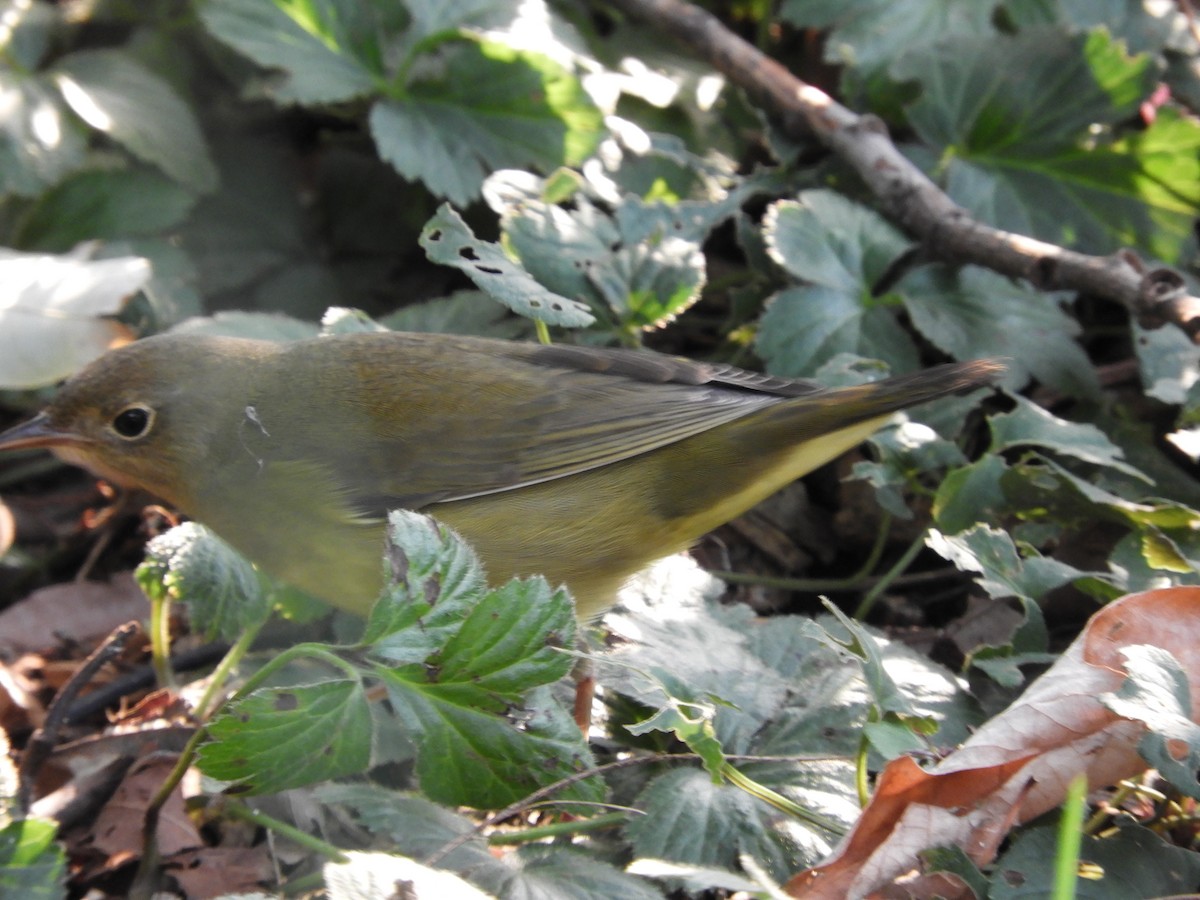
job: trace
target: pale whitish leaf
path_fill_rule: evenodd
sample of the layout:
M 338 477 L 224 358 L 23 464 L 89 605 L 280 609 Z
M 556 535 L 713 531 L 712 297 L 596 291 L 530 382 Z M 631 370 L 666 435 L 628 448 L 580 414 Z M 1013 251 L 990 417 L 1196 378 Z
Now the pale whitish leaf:
M 137 570 L 138 583 L 149 593 L 188 604 L 192 628 L 210 639 L 236 640 L 247 628 L 261 623 L 270 611 L 269 594 L 253 565 L 217 536 L 199 523 L 187 522 L 160 535 L 147 544 L 145 560 Z
M 1142 380 L 1147 395 L 1168 404 L 1196 406 L 1192 387 L 1200 383 L 1200 349 L 1182 329 L 1170 326 L 1146 330 L 1133 321 L 1131 328 Z
M 188 333 L 227 336 L 284 342 L 307 339 L 318 336 L 318 327 L 311 322 L 304 321 L 279 313 L 261 313 L 237 311 L 220 311 L 211 316 L 190 318 L 171 329 L 171 333 Z
M 1110 441 L 1100 429 L 1089 423 L 1077 423 L 1058 418 L 1043 408 L 1017 395 L 1015 408 L 1010 412 L 993 415 L 989 420 L 992 436 L 991 452 L 998 453 L 1014 448 L 1034 446 L 1095 465 L 1113 469 L 1151 484 L 1152 479 L 1124 461 L 1121 449 Z
M 499 245 L 477 239 L 459 215 L 447 205 L 443 205 L 422 231 L 421 244 L 432 261 L 460 269 L 488 294 L 515 312 L 549 324 L 583 328 L 595 320 L 585 304 L 550 291 L 531 276 L 520 263 L 510 259 Z
M 975 527 L 953 536 L 932 530 L 926 540 L 928 546 L 961 570 L 980 573 L 979 584 L 991 596 L 998 599 L 1016 595 L 1035 601 L 1048 591 L 1083 575 L 1080 570 L 1051 558 L 1036 556 L 1021 558 L 1011 537 L 1007 533 L 980 523 Z
M 893 295 L 874 297 L 871 290 L 910 243 L 877 214 L 827 190 L 802 192 L 798 201 L 782 201 L 771 206 L 763 225 L 771 257 L 803 285 L 786 289 L 773 297 L 757 329 L 756 348 L 772 373 L 793 376 L 808 374 L 843 352 L 886 360 L 896 372 L 917 368 L 917 350 L 888 307 L 898 301 Z
M 1058 307 L 1065 295 L 1039 293 L 979 267 L 952 268 L 940 265 L 923 266 L 906 275 L 896 286 L 917 329 L 935 345 L 959 360 L 993 356 L 1004 358 L 1008 368 L 1000 381 L 1017 391 L 1034 378 L 1071 395 L 1096 396 L 1099 387 L 1093 366 L 1074 338 L 1081 332 L 1078 323 Z
M 22 75 L 11 71 L 0 71 L 0 106 L 6 113 L 0 120 L 0 193 L 34 196 L 83 165 L 86 145 L 81 125 L 65 111 L 60 94 L 42 78 Z
M 1192 719 L 1192 706 L 1188 678 L 1177 659 L 1166 649 L 1150 645 L 1138 645 L 1122 648 L 1127 676 L 1118 691 L 1100 697 L 1105 706 L 1120 717 L 1144 723 L 1149 730 L 1138 745 L 1142 757 L 1176 788 L 1190 797 L 1200 797 L 1200 785 L 1197 781 L 1197 772 L 1200 767 L 1200 727 Z
M 199 749 L 199 764 L 205 775 L 237 784 L 240 791 L 258 794 L 275 793 L 365 771 L 370 766 L 373 741 L 372 713 L 361 680 L 332 680 L 310 685 L 262 689 L 226 705 L 208 727 L 208 739 Z
M 94 261 L 81 254 L 61 256 L 22 253 L 0 249 L 0 281 L 6 286 L 0 301 L 0 387 L 12 389 L 45 386 L 69 376 L 116 344 L 127 342 L 132 334 L 113 318 L 125 305 L 127 301 L 151 279 L 151 269 L 147 260 L 136 256 Z
M 64 99 L 80 118 L 140 158 L 156 166 L 173 179 L 199 192 L 209 192 L 217 186 L 218 176 L 200 128 L 191 110 L 162 79 L 145 69 L 122 52 L 113 50 L 78 51 L 61 59 L 51 73 Z
M 349 860 L 344 863 L 328 862 L 322 871 L 329 900 L 370 900 L 376 898 L 396 896 L 397 885 L 404 885 L 404 891 L 416 898 L 427 897 L 453 898 L 457 900 L 488 900 L 492 895 L 486 894 L 452 873 L 424 865 L 410 858 L 378 852 L 363 852 L 349 851 L 344 854 Z
M 321 322 L 321 335 L 387 332 L 387 328 L 374 321 L 365 312 L 355 309 L 334 306 L 328 309 L 322 317 Z
M 0 829 L 0 896 L 30 900 L 59 900 L 66 895 L 66 862 L 64 850 L 55 840 L 58 826 L 53 822 L 31 818 L 11 823 Z
M 323 6 L 328 18 L 317 15 L 306 16 L 304 11 L 314 12 L 314 6 L 307 4 L 282 4 L 260 0 L 213 0 L 200 8 L 201 20 L 214 36 L 244 54 L 260 66 L 279 72 L 279 78 L 269 91 L 279 103 L 324 103 L 345 102 L 372 92 L 376 88 L 377 75 L 342 39 L 335 26 L 344 18 L 353 18 L 352 7 L 337 0 Z

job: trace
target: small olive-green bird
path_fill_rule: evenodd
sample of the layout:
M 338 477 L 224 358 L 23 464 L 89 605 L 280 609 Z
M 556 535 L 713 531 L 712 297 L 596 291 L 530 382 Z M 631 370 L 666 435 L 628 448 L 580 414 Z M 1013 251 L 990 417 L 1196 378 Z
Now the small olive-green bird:
M 997 361 L 969 361 L 861 386 L 834 388 L 641 351 L 530 344 L 435 334 L 360 333 L 283 344 L 213 336 L 167 335 L 147 338 L 108 353 L 67 382 L 42 414 L 0 435 L 0 449 L 42 447 L 117 484 L 145 488 L 210 528 L 266 571 L 345 610 L 364 614 L 382 589 L 385 512 L 398 508 L 422 510 L 458 530 L 478 551 L 493 583 L 536 572 L 572 590 L 581 618 L 604 612 L 625 580 L 654 560 L 678 551 L 797 478 L 862 441 L 899 409 L 990 383 L 1003 368 Z

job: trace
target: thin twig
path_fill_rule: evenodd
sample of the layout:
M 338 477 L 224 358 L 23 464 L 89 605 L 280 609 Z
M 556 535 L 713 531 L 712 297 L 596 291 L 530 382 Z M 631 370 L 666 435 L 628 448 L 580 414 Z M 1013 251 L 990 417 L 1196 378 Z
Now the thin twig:
M 853 113 L 817 88 L 798 79 L 784 67 L 727 29 L 715 16 L 682 0 L 603 0 L 687 44 L 734 83 L 766 102 L 781 118 L 784 129 L 793 136 L 815 137 L 856 171 L 875 196 L 884 215 L 921 242 L 928 256 L 948 261 L 975 263 L 1007 276 L 1025 279 L 1040 290 L 1072 290 L 1102 296 L 1120 303 L 1147 328 L 1173 322 L 1200 343 L 1200 298 L 1190 295 L 1182 275 L 1168 267 L 1149 268 L 1129 250 L 1098 258 L 980 223 L 952 201 L 926 175 L 898 151 L 878 117 Z
M 105 664 L 123 652 L 128 640 L 142 630 L 137 622 L 130 622 L 114 630 L 106 639 L 84 662 L 56 696 L 51 704 L 42 727 L 35 731 L 26 746 L 19 770 L 16 809 L 21 817 L 27 813 L 35 780 L 40 768 L 58 741 L 61 730 L 67 722 L 76 697 L 82 688 L 91 681 Z

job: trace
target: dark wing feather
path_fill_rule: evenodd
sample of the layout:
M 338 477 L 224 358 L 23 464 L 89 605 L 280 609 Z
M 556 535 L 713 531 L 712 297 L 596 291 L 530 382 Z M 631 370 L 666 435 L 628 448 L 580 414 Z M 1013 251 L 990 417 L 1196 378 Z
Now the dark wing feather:
M 511 343 L 487 339 L 397 334 L 360 336 L 394 344 L 394 366 L 374 365 L 358 403 L 363 420 L 373 422 L 373 439 L 348 452 L 338 472 L 364 513 L 399 507 L 420 508 L 429 504 L 511 490 L 619 462 L 713 429 L 789 397 L 817 393 L 823 389 L 811 382 L 794 382 L 642 351 Z M 375 478 L 369 486 L 360 473 L 387 471 L 382 484 Z M 336 364 L 353 365 L 352 353 Z

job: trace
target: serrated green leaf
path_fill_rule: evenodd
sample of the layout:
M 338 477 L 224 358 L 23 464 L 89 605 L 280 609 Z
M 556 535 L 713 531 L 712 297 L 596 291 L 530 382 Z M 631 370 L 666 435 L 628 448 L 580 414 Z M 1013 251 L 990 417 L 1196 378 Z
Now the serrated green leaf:
M 470 872 L 474 881 L 485 884 L 494 877 L 488 875 L 490 869 L 508 870 L 502 861 L 492 856 L 482 835 L 477 831 L 475 822 L 419 795 L 394 791 L 377 784 L 331 784 L 318 787 L 314 793 L 321 802 L 346 806 L 360 824 L 373 834 L 384 838 L 399 851 L 415 858 L 425 858 L 440 850 L 453 841 L 468 838 L 442 858 L 441 866 L 460 873 Z
M 376 674 L 388 688 L 388 695 L 396 712 L 412 732 L 419 751 L 416 770 L 422 792 L 437 802 L 491 809 L 502 808 L 555 781 L 575 776 L 592 765 L 591 756 L 576 724 L 542 689 L 533 692 L 523 705 L 485 711 L 478 706 L 485 701 L 479 689 L 468 683 L 431 682 L 423 678 L 424 673 L 378 668 Z M 566 787 L 558 798 L 598 800 L 603 796 L 603 785 L 594 777 Z
M 0 120 L 0 195 L 34 196 L 84 164 L 86 144 L 81 125 L 68 114 L 58 91 L 44 78 L 27 76 L 10 71 L 0 71 L 0 106 L 7 112 Z
M 287 2 L 283 0 L 212 0 L 200 8 L 201 20 L 212 35 L 245 55 L 264 68 L 277 71 L 280 76 L 269 92 L 280 104 L 345 102 L 372 92 L 379 82 L 381 72 L 366 65 L 367 54 L 356 52 L 355 43 L 340 27 L 341 22 L 354 19 L 353 8 L 362 5 L 330 0 L 314 3 Z M 374 4 L 375 9 L 386 9 L 384 5 Z
M 566 327 L 584 327 L 595 321 L 586 304 L 552 292 L 533 278 L 520 263 L 511 259 L 499 245 L 477 239 L 463 220 L 450 206 L 444 204 L 422 231 L 420 242 L 432 262 L 459 268 L 483 290 L 513 311 L 532 319 Z
M 1197 780 L 1197 772 L 1200 768 L 1200 727 L 1192 719 L 1192 705 L 1187 674 L 1173 655 L 1163 648 L 1151 645 L 1136 645 L 1122 648 L 1126 678 L 1117 691 L 1099 697 L 1105 707 L 1122 718 L 1144 723 L 1149 729 L 1139 743 L 1139 751 L 1145 760 L 1182 793 L 1194 798 L 1200 797 L 1200 784 Z
M 422 662 L 433 652 L 440 649 L 459 628 L 483 595 L 486 588 L 486 577 L 478 558 L 468 544 L 451 529 L 427 516 L 406 510 L 389 512 L 387 555 L 390 571 L 388 583 L 369 615 L 362 640 L 374 657 L 392 664 Z
M 115 50 L 77 51 L 59 60 L 50 74 L 65 100 L 79 117 L 139 158 L 157 167 L 174 180 L 200 193 L 212 191 L 218 183 L 217 171 L 198 123 L 190 107 L 161 79 L 137 63 L 126 53 Z
M 875 213 L 829 191 L 805 191 L 797 201 L 781 201 L 770 208 L 763 225 L 772 259 L 805 285 L 786 289 L 773 297 L 757 329 L 756 348 L 772 373 L 791 376 L 808 374 L 842 352 L 886 360 L 896 372 L 917 368 L 916 346 L 898 324 L 891 308 L 899 301 L 893 294 L 875 298 L 870 291 L 909 245 L 907 239 Z
M 715 783 L 699 768 L 680 768 L 655 778 L 637 799 L 636 805 L 646 813 L 630 821 L 624 832 L 637 856 L 734 869 L 738 867 L 740 854 L 748 854 L 767 869 L 774 878 L 781 880 L 804 866 L 806 843 L 811 847 L 814 837 L 797 824 L 781 816 L 769 805 L 730 785 Z
M 136 571 L 137 581 L 150 596 L 165 597 L 188 605 L 193 628 L 211 639 L 237 640 L 247 628 L 260 624 L 270 612 L 269 593 L 254 566 L 212 532 L 198 523 L 187 522 L 155 538 L 147 545 L 145 560 Z
M 456 41 L 443 80 L 419 80 L 407 86 L 404 96 L 381 101 L 371 111 L 368 124 L 381 156 L 407 178 L 423 181 L 433 193 L 464 206 L 477 197 L 486 174 L 497 169 L 536 166 L 549 171 L 559 165 L 581 163 L 595 148 L 602 133 L 602 117 L 572 73 L 540 54 L 521 52 L 489 41 Z
M 662 893 L 638 877 L 626 873 L 604 861 L 599 854 L 563 844 L 536 844 L 520 847 L 518 861 L 508 879 L 491 889 L 497 896 L 528 898 L 532 900 L 606 900 L 613 897 L 622 900 L 661 900 Z
M 991 451 L 997 453 L 1024 446 L 1035 446 L 1094 465 L 1111 468 L 1151 484 L 1153 480 L 1124 461 L 1122 452 L 1100 429 L 1089 423 L 1077 423 L 1058 418 L 1043 408 L 1021 397 L 1015 397 L 1016 406 L 1011 412 L 992 415 L 989 420 L 992 436 Z
M 1100 388 L 1092 365 L 1075 339 L 1080 332 L 1079 324 L 1058 306 L 1064 296 L 1038 292 L 984 269 L 970 266 L 959 269 L 940 265 L 923 266 L 907 274 L 895 287 L 918 330 L 937 346 L 959 360 L 993 356 L 1004 357 L 1008 367 L 1002 382 L 1015 390 L 1024 387 L 1032 376 L 1070 395 L 1095 396 Z
M 108 240 L 147 235 L 157 235 L 179 224 L 197 203 L 195 194 L 154 171 L 143 169 L 114 171 L 87 171 L 69 177 L 45 193 L 22 224 L 20 230 L 21 244 L 25 247 L 63 253 L 86 240 L 103 239 Z
M 438 668 L 438 682 L 468 681 L 477 688 L 514 700 L 522 693 L 534 687 L 556 681 L 569 673 L 575 663 L 570 651 L 574 645 L 576 620 L 572 603 L 563 588 L 553 592 L 541 576 L 528 579 L 514 579 L 487 594 L 429 663 Z
M 0 896 L 33 900 L 59 900 L 66 897 L 66 858 L 62 847 L 55 843 L 57 825 L 53 822 L 37 819 L 23 819 L 0 828 Z
M 1128 58 L 1103 30 L 1068 36 L 1058 29 L 1034 28 L 1012 36 L 988 36 L 942 44 L 926 53 L 908 55 L 891 68 L 898 78 L 916 80 L 923 93 L 907 110 L 910 123 L 939 159 L 934 162 L 950 196 L 988 224 L 1096 253 L 1110 252 L 1122 245 L 1137 245 L 1162 258 L 1175 260 L 1200 202 L 1200 189 L 1193 180 L 1200 169 L 1195 155 L 1200 128 L 1168 113 L 1138 136 L 1112 141 L 1094 129 L 1123 120 L 1153 87 L 1157 76 L 1147 57 Z
M 991 596 L 998 599 L 1014 596 L 1035 600 L 1048 591 L 1085 574 L 1073 567 L 1050 558 L 1038 556 L 1023 558 L 1018 554 L 1016 545 L 1007 533 L 985 524 L 980 524 L 959 534 L 948 535 L 933 530 L 926 541 L 927 545 L 944 558 L 951 561 L 961 570 L 980 573 L 978 583 Z
M 209 741 L 201 745 L 199 752 L 200 767 L 208 776 L 238 784 L 240 790 L 256 794 L 270 794 L 338 777 L 363 773 L 370 765 L 373 741 L 372 713 L 361 680 L 333 680 L 311 685 L 264 689 L 228 704 L 209 726 Z

